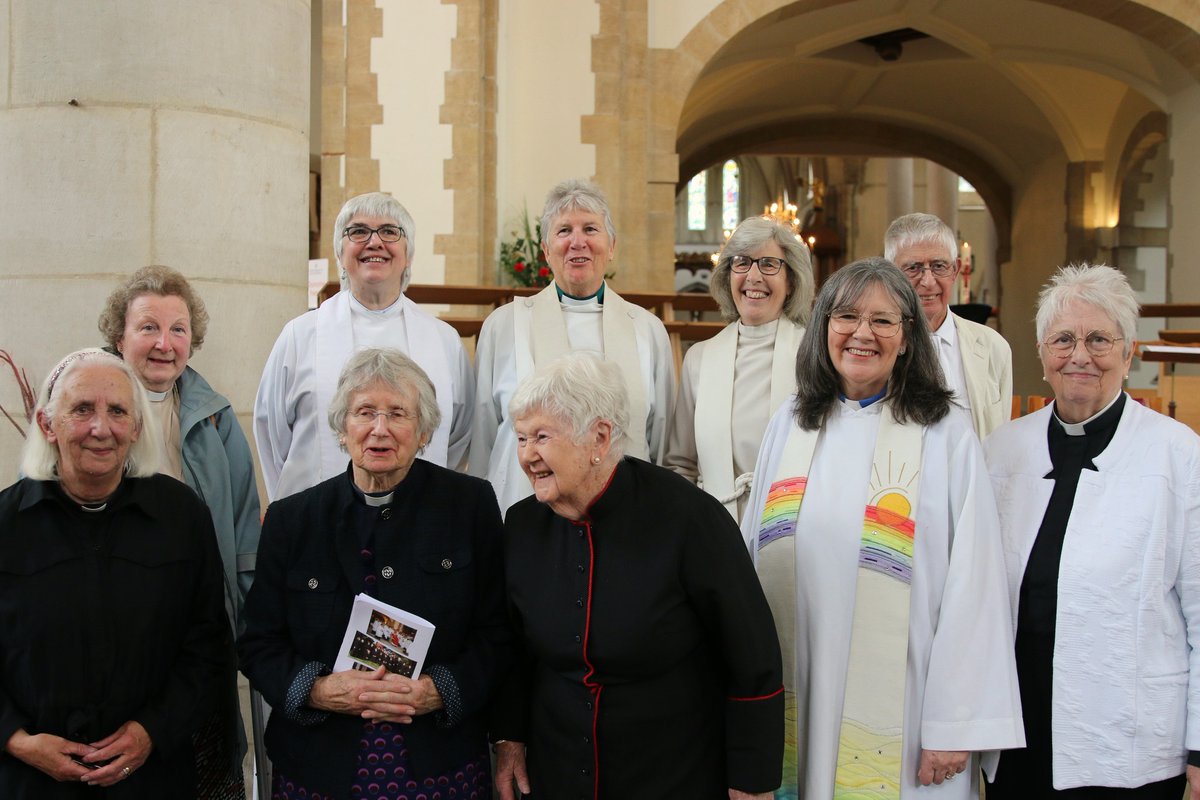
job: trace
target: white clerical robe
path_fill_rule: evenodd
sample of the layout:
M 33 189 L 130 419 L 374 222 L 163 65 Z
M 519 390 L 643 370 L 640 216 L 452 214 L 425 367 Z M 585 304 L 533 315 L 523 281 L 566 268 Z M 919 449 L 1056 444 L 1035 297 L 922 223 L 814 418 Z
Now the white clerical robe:
M 711 339 L 694 344 L 686 353 L 663 465 L 687 478 L 724 503 L 736 521 L 740 518 L 749 496 L 749 485 L 765 428 L 774 411 L 795 392 L 795 355 L 805 329 L 784 317 L 755 327 L 734 321 Z
M 477 388 L 467 472 L 491 481 L 503 513 L 516 502 L 533 492 L 517 461 L 515 433 L 508 412 L 508 404 L 520 381 L 533 371 L 535 354 L 529 334 L 517 336 L 517 330 L 529 331 L 529 317 L 539 296 L 517 299 L 493 311 L 484 322 L 476 348 Z M 644 421 L 631 420 L 630 438 L 635 438 L 636 450 L 631 445 L 629 455 L 646 454 L 651 461 L 660 462 L 666 439 L 666 428 L 674 393 L 674 364 L 670 343 L 662 322 L 649 311 L 621 300 L 611 287 L 605 287 L 605 302 L 624 309 L 622 314 L 605 316 L 603 307 L 594 300 L 576 301 L 565 298 L 556 307 L 562 315 L 570 350 L 591 350 L 605 354 L 605 342 L 612 339 L 603 326 L 611 324 L 628 326 L 636 353 L 636 364 L 622 363 L 623 371 L 635 370 L 640 380 L 640 393 L 646 410 Z M 540 296 L 555 291 L 553 283 Z
M 409 356 L 426 372 L 435 388 L 442 421 L 421 457 L 438 465 L 454 468 L 463 462 L 470 436 L 470 411 L 474 398 L 474 375 L 459 336 L 451 326 L 423 311 L 404 295 L 384 314 L 389 318 L 382 329 L 373 318 L 359 326 L 368 341 L 357 341 L 351 315 L 364 313 L 362 307 L 354 307 L 351 294 L 345 290 L 328 299 L 320 307 L 288 322 L 279 336 L 265 365 L 254 407 L 254 434 L 269 500 L 286 497 L 345 471 L 348 460 L 326 418 L 340 372 L 352 354 L 367 347 L 394 347 Z
M 1024 746 L 1024 735 L 1014 657 L 1011 618 L 996 508 L 980 445 L 965 411 L 955 408 L 947 418 L 925 430 L 915 525 L 904 713 L 901 797 L 932 796 L 961 800 L 978 797 L 977 759 L 962 778 L 922 788 L 917 780 L 920 749 L 984 751 Z M 900 474 L 869 476 L 882 403 L 859 409 L 837 402 L 817 444 L 796 530 L 796 670 L 799 797 L 832 798 L 864 512 L 867 497 L 887 489 Z M 757 476 L 742 524 L 743 534 L 757 565 L 759 520 L 794 418 L 790 402 L 779 409 L 768 425 L 755 471 Z M 995 767 L 994 753 L 984 766 Z

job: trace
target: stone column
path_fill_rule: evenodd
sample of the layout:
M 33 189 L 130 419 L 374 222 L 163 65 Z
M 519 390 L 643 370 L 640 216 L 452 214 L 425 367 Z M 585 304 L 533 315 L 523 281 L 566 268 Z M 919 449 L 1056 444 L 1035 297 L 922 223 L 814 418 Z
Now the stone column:
M 896 158 L 888 160 L 887 213 L 889 223 L 898 217 L 913 212 L 913 173 L 914 163 L 912 158 Z
M 205 347 L 191 360 L 217 390 L 229 397 L 245 425 L 265 358 L 284 321 L 304 311 L 307 251 L 310 0 L 193 0 L 187 3 L 135 0 L 107 3 L 46 3 L 41 0 L 0 0 L 0 214 L 0 296 L 0 344 L 26 368 L 35 387 L 59 358 L 71 350 L 102 343 L 96 325 L 102 302 L 119 278 L 150 262 L 170 265 L 187 275 L 206 303 L 212 319 Z M 13 480 L 22 439 L 0 418 L 0 485 Z M 0 374 L 0 404 L 20 408 L 15 386 L 6 370 Z
M 957 233 L 958 229 L 958 176 L 952 171 L 932 161 L 926 161 L 926 211 L 938 217 Z

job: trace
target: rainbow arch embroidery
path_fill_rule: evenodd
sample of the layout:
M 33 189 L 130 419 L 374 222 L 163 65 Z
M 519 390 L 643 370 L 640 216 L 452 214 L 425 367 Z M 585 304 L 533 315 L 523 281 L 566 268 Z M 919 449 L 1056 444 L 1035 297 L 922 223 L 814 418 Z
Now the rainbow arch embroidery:
M 782 538 L 795 535 L 799 511 L 807 483 L 807 476 L 789 478 L 773 483 L 768 493 L 760 525 L 758 544 L 760 550 L 768 544 Z

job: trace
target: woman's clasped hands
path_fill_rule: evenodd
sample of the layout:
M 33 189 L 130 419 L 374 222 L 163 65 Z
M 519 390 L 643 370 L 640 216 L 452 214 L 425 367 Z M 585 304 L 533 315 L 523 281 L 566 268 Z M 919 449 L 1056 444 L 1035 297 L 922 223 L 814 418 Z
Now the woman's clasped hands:
M 426 675 L 415 680 L 396 674 L 387 672 L 385 668 L 380 667 L 370 673 L 352 670 L 338 672 L 316 679 L 310 692 L 309 705 L 319 710 L 359 716 L 365 719 L 404 724 L 412 723 L 414 717 L 443 709 L 443 701 L 433 681 Z

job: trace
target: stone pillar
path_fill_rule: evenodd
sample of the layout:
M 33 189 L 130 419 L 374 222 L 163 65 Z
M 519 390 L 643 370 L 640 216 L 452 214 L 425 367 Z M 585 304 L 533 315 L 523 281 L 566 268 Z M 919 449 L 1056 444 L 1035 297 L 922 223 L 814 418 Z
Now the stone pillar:
M 896 158 L 888 160 L 887 211 L 889 222 L 903 215 L 913 212 L 913 180 L 914 162 L 912 158 Z
M 229 397 L 245 425 L 265 358 L 284 321 L 304 311 L 307 262 L 310 0 L 195 0 L 182 4 L 148 0 L 124 0 L 118 3 L 46 3 L 41 0 L 0 0 L 0 159 L 0 293 L 5 299 L 0 319 L 0 345 L 24 366 L 36 388 L 56 360 L 71 350 L 102 343 L 96 325 L 103 300 L 119 278 L 150 262 L 170 265 L 187 275 L 206 303 L 212 319 L 206 344 L 191 360 L 217 390 Z M 13 480 L 22 439 L 0 418 L 0 485 Z M 0 404 L 20 408 L 15 385 L 6 370 L 0 373 Z
M 958 176 L 952 171 L 932 161 L 926 161 L 926 212 L 938 217 L 954 231 L 958 232 Z

